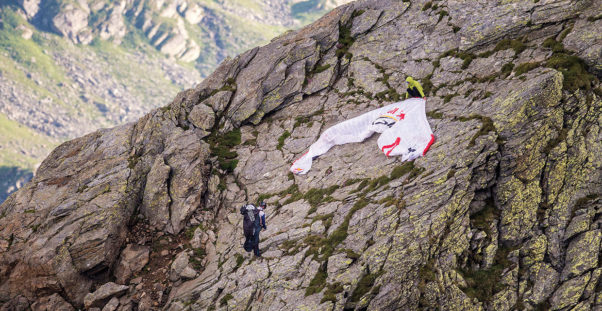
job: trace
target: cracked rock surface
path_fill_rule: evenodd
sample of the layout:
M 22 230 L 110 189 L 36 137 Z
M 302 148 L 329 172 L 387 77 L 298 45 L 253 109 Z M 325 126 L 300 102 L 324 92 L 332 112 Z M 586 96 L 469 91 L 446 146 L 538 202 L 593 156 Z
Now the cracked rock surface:
M 313 24 L 223 62 L 216 71 L 195 88 L 180 93 L 171 104 L 150 113 L 137 122 L 94 133 L 61 145 L 45 160 L 32 181 L 0 206 L 0 302 L 3 310 L 26 310 L 35 306 L 91 307 L 90 298 L 102 289 L 117 286 L 120 293 L 95 300 L 94 307 L 118 310 L 372 310 L 441 309 L 476 310 L 596 310 L 602 308 L 601 255 L 602 225 L 602 135 L 600 131 L 602 104 L 599 77 L 601 20 L 594 15 L 599 1 L 480 2 L 474 6 L 458 1 L 359 1 L 337 8 Z M 402 98 L 407 75 L 420 79 L 427 94 L 427 117 L 437 139 L 426 156 L 407 163 L 384 156 L 376 146 L 376 136 L 360 144 L 338 145 L 315 161 L 309 174 L 293 177 L 287 169 L 327 127 Z M 267 230 L 261 232 L 262 260 L 243 251 L 242 219 L 237 210 L 243 203 L 267 201 Z M 150 251 L 147 265 L 122 278 L 119 258 L 129 258 L 126 252 L 144 247 Z

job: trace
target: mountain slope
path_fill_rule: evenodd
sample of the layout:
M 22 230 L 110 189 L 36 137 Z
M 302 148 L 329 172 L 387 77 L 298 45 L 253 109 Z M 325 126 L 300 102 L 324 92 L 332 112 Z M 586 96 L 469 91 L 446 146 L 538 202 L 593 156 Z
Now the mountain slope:
M 0 141 L 1 150 L 16 149 L 29 150 L 31 145 L 44 152 L 29 152 L 25 154 L 29 162 L 16 164 L 3 160 L 13 155 L 0 150 L 0 167 L 6 171 L 33 171 L 56 143 L 77 137 L 98 129 L 136 120 L 151 109 L 162 105 L 182 90 L 193 86 L 214 69 L 227 55 L 235 55 L 258 44 L 267 42 L 271 38 L 291 27 L 298 27 L 336 5 L 327 1 L 311 1 L 300 9 L 296 3 L 281 1 L 131 1 L 127 2 L 95 1 L 42 0 L 38 1 L 5 1 L 0 6 L 0 116 L 27 127 L 46 139 L 44 143 L 26 140 Z M 20 177 L 7 175 L 2 181 L 12 189 Z M 4 200 L 8 188 L 0 185 L 0 202 Z
M 0 206 L 0 300 L 6 308 L 76 306 L 179 310 L 244 310 L 283 309 L 340 310 L 453 309 L 480 310 L 600 308 L 601 240 L 602 206 L 600 196 L 602 136 L 600 132 L 602 104 L 598 68 L 602 38 L 595 30 L 601 27 L 599 3 L 554 1 L 467 4 L 454 1 L 421 2 L 361 1 L 338 8 L 314 23 L 226 61 L 197 87 L 180 93 L 169 105 L 151 112 L 137 122 L 96 132 L 61 145 L 44 161 L 33 180 Z M 376 137 L 362 143 L 339 146 L 317 159 L 307 176 L 292 176 L 287 168 L 327 127 L 400 98 L 407 74 L 421 80 L 428 95 L 427 115 L 437 139 L 425 157 L 406 163 L 384 156 L 375 146 Z M 242 226 L 238 206 L 260 200 L 268 201 L 268 228 L 262 235 L 263 259 L 252 259 L 242 251 Z

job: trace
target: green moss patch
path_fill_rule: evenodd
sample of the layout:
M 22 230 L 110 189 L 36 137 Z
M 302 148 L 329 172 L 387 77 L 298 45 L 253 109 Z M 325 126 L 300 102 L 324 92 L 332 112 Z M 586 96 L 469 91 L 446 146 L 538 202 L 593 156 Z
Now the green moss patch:
M 235 254 L 236 261 L 236 265 L 233 269 L 233 272 L 239 269 L 242 265 L 245 259 L 244 260 L 244 256 L 238 253 Z
M 472 114 L 468 117 L 458 117 L 454 119 L 459 121 L 464 122 L 477 119 L 481 121 L 482 125 L 478 132 L 474 134 L 469 143 L 467 147 L 474 147 L 477 138 L 486 134 L 492 131 L 497 132 L 497 131 L 491 118 L 485 116 Z
M 512 63 L 507 63 L 503 65 L 501 69 L 501 73 L 504 75 L 507 75 L 511 73 L 515 65 Z
M 595 76 L 589 73 L 587 64 L 579 57 L 562 53 L 558 53 L 553 55 L 546 63 L 546 66 L 560 71 L 564 75 L 563 88 L 570 91 L 575 91 L 579 89 L 583 89 L 590 90 L 591 88 L 592 81 L 596 80 Z
M 355 41 L 355 40 L 351 35 L 351 22 L 345 24 L 339 24 L 339 38 L 337 46 L 337 49 L 335 53 L 337 58 L 344 58 L 351 59 L 353 55 L 348 50 Z
M 394 168 L 390 175 L 390 179 L 393 180 L 393 179 L 397 179 L 407 174 L 413 170 L 414 170 L 415 166 L 414 165 L 414 161 L 408 161 L 410 162 L 405 162 L 401 165 Z
M 324 202 L 328 202 L 333 200 L 333 198 L 329 196 L 340 187 L 337 184 L 332 186 L 325 189 L 319 189 L 313 188 L 309 190 L 304 194 L 303 198 L 311 205 L 313 210 L 315 211 L 318 205 Z M 307 213 L 311 214 L 312 212 Z
M 321 221 L 325 228 L 325 231 L 328 231 L 332 223 L 332 220 L 334 215 L 333 213 L 329 213 L 331 214 L 321 215 L 314 217 L 312 223 L 316 221 Z
M 508 268 L 512 267 L 514 264 L 507 259 L 508 254 L 515 249 L 501 246 L 496 253 L 494 263 L 490 268 L 486 269 L 473 270 L 471 269 L 461 269 L 461 272 L 466 282 L 467 287 L 461 288 L 469 297 L 477 299 L 482 302 L 490 302 L 494 295 L 504 289 L 505 287 L 501 281 L 503 271 Z
M 447 12 L 448 11 L 442 10 L 438 12 L 439 17 L 438 20 L 438 24 L 445 16 L 449 16 L 449 13 Z
M 330 301 L 334 303 L 336 302 L 336 294 L 340 293 L 344 291 L 343 285 L 341 283 L 337 282 L 338 283 L 328 285 L 327 289 L 324 293 L 324 295 L 320 303 L 323 303 L 327 301 Z
M 515 75 L 518 76 L 519 76 L 532 70 L 536 68 L 540 67 L 541 64 L 538 62 L 532 62 L 530 63 L 524 63 L 517 66 L 516 65 L 515 71 Z
M 443 113 L 439 112 L 437 108 L 436 110 L 430 111 L 426 113 L 426 115 L 428 118 L 435 119 L 443 119 Z
M 520 53 L 526 49 L 526 47 L 524 43 L 520 40 L 514 39 L 503 39 L 497 43 L 495 49 L 494 47 L 494 52 L 495 52 L 508 49 L 513 49 L 516 55 L 520 54 Z
M 597 81 L 597 78 L 589 72 L 589 68 L 585 61 L 575 55 L 570 51 L 566 50 L 561 42 L 557 41 L 553 38 L 548 38 L 543 42 L 543 47 L 551 49 L 553 53 L 551 57 L 546 62 L 546 66 L 557 70 L 562 73 L 564 78 L 563 83 L 563 89 L 573 92 L 579 89 L 591 90 L 591 85 L 593 81 Z M 565 34 L 569 32 L 564 32 L 561 36 Z
M 312 118 L 315 116 L 320 115 L 324 113 L 324 109 L 320 109 L 307 116 L 300 116 L 295 118 L 295 122 L 294 127 L 295 128 L 303 124 L 305 124 L 310 123 Z M 308 127 L 311 127 L 311 125 L 308 125 Z
M 309 286 L 306 289 L 305 296 L 309 296 L 318 293 L 322 291 L 326 285 L 326 280 L 328 276 L 327 271 L 327 261 L 325 261 L 320 267 L 314 277 L 310 282 Z
M 367 188 L 365 188 L 364 193 L 367 193 L 377 189 L 382 186 L 387 184 L 391 179 L 387 176 L 384 175 L 370 181 Z
M 238 163 L 237 156 L 238 156 L 237 152 L 230 150 L 241 143 L 241 133 L 239 128 L 223 134 L 213 133 L 207 138 L 207 142 L 210 144 L 211 156 L 217 156 L 218 162 L 221 169 L 229 173 L 233 172 Z
M 368 269 L 368 272 L 361 277 L 356 287 L 349 298 L 348 303 L 354 303 L 359 302 L 361 298 L 368 293 L 372 291 L 372 294 L 375 294 L 373 290 L 376 279 L 381 275 L 382 275 L 382 271 L 378 273 L 371 273 Z
M 285 205 L 296 201 L 302 198 L 303 194 L 299 191 L 298 186 L 299 185 L 294 184 L 279 194 L 283 196 L 290 195 L 290 196 L 284 203 Z
M 284 142 L 287 138 L 291 136 L 291 133 L 287 130 L 285 130 L 283 134 L 278 138 L 278 142 L 277 149 L 282 151 L 282 147 L 284 146 Z
M 490 227 L 494 220 L 500 218 L 500 211 L 495 206 L 492 200 L 488 200 L 484 208 L 478 212 L 470 216 L 470 221 L 471 227 L 478 229 L 485 232 L 490 238 L 492 234 Z
M 543 155 L 544 154 L 548 154 L 550 152 L 563 141 L 566 140 L 568 133 L 568 129 L 566 128 L 562 128 L 559 132 L 558 130 L 558 134 L 555 139 L 550 140 L 542 150 Z
M 425 171 L 423 167 L 415 166 L 414 161 L 405 162 L 402 164 L 394 168 L 390 175 L 390 180 L 397 179 L 406 175 L 408 175 L 404 181 L 404 185 L 405 184 L 413 180 Z
M 322 262 L 326 261 L 334 252 L 337 246 L 347 238 L 349 223 L 353 215 L 368 204 L 368 201 L 362 196 L 349 211 L 341 224 L 330 236 L 326 237 L 319 235 L 311 235 L 305 238 L 302 243 L 292 242 L 287 241 L 281 245 L 287 254 L 294 254 L 306 247 L 310 248 L 306 251 L 305 256 L 313 256 L 314 260 Z M 313 221 L 322 220 L 327 231 L 331 224 L 333 216 L 333 214 L 326 215 L 315 217 Z
M 602 14 L 600 14 L 596 16 L 591 16 L 587 18 L 587 21 L 592 22 L 594 22 L 600 19 L 602 19 Z
M 228 293 L 230 294 L 227 294 L 223 297 L 222 298 L 220 301 L 220 306 L 226 306 L 228 303 L 228 301 L 234 298 L 232 294 Z
M 352 250 L 350 249 L 344 249 L 345 255 L 346 253 L 347 258 L 352 259 L 354 261 L 360 258 L 360 254 L 358 254 Z
M 206 256 L 206 252 L 205 249 L 201 248 L 196 248 L 198 249 L 193 249 L 193 253 L 191 257 L 190 255 L 189 261 L 192 267 L 197 271 L 201 271 L 203 267 L 202 262 L 205 256 Z
M 348 234 L 347 232 L 350 221 L 355 212 L 361 209 L 367 205 L 368 201 L 364 198 L 360 198 L 354 205 L 349 212 L 345 217 L 343 223 L 333 232 L 329 238 L 330 243 L 333 247 L 336 246 L 345 240 Z

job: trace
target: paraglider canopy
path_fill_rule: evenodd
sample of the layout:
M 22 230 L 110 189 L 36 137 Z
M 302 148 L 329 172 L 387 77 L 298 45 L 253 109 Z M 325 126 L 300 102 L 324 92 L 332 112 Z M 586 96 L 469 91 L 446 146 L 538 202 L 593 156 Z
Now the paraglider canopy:
M 382 133 L 377 142 L 379 149 L 387 156 L 401 156 L 402 161 L 412 160 L 426 154 L 435 139 L 426 117 L 425 108 L 425 98 L 412 98 L 382 107 L 337 124 L 324 131 L 316 142 L 312 144 L 306 153 L 293 163 L 290 169 L 294 174 L 306 174 L 311 168 L 312 160 L 325 153 L 333 146 L 364 141 L 375 133 Z

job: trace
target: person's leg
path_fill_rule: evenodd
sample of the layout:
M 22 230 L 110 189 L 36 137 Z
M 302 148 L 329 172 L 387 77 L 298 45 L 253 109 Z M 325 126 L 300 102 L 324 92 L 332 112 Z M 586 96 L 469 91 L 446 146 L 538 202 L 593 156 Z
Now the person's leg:
M 259 248 L 259 236 L 261 229 L 259 226 L 255 231 L 253 245 L 254 253 L 256 256 L 260 256 L 261 254 Z

